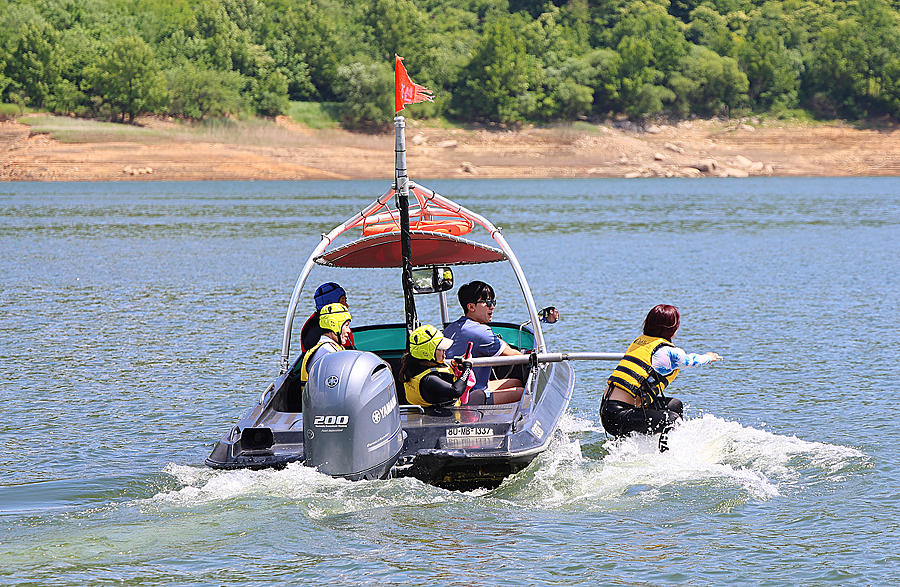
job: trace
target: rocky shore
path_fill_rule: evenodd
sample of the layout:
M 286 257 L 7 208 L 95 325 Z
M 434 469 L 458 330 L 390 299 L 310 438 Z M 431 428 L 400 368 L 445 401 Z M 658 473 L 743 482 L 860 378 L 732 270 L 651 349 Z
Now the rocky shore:
M 699 177 L 794 176 L 900 176 L 900 130 L 894 126 L 863 130 L 846 124 L 809 125 L 754 121 L 698 120 L 676 124 L 639 127 L 627 121 L 547 129 L 441 129 L 409 123 L 407 134 L 409 175 L 422 179 L 436 178 Z M 11 119 L 0 123 L 0 181 L 66 181 L 386 179 L 393 176 L 393 135 L 358 135 L 336 130 L 312 131 L 281 118 L 277 138 L 267 142 L 209 142 L 183 139 L 146 143 L 123 141 L 63 143 Z M 160 121 L 146 120 L 141 124 L 165 126 Z

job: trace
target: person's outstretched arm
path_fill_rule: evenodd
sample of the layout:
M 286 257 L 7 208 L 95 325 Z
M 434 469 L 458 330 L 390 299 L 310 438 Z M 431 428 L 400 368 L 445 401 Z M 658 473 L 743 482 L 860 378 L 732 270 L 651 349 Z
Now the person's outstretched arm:
M 682 348 L 666 346 L 658 349 L 653 355 L 651 359 L 651 364 L 654 369 L 662 375 L 667 375 L 678 369 L 697 366 L 711 363 L 716 361 L 723 360 L 721 356 L 714 352 L 709 352 L 701 354 L 686 353 Z

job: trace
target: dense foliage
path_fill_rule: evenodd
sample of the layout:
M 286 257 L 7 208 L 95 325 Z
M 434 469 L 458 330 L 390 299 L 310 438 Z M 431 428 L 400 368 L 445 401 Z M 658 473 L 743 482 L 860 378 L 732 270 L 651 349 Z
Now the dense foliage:
M 900 116 L 900 0 L 546 0 L 13 0 L 0 0 L 0 102 L 128 121 L 142 113 L 164 113 L 198 119 L 234 114 L 276 115 L 285 112 L 291 100 L 341 102 L 346 125 L 382 124 L 392 119 L 392 55 L 402 54 L 412 79 L 434 90 L 435 103 L 415 107 L 417 116 L 442 115 L 458 120 L 483 120 L 510 124 L 623 114 L 638 117 L 663 113 L 674 117 L 804 109 L 824 117 Z

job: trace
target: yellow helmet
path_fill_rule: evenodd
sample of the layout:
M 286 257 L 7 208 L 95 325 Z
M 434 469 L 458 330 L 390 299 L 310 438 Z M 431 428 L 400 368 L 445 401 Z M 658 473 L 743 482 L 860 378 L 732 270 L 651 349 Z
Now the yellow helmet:
M 411 333 L 409 338 L 410 344 L 410 354 L 415 358 L 422 360 L 431 361 L 435 361 L 436 349 L 446 350 L 452 345 L 453 341 L 445 336 L 432 325 L 423 325 L 416 329 Z
M 343 324 L 350 321 L 351 317 L 349 310 L 342 303 L 332 303 L 326 305 L 320 310 L 319 317 L 319 324 L 322 329 L 333 332 L 336 334 L 340 334 Z

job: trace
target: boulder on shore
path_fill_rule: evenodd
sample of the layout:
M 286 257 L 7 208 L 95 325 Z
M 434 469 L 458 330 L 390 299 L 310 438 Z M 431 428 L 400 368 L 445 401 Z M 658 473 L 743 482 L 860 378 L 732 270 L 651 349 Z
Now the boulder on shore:
M 708 173 L 714 171 L 718 168 L 718 164 L 715 160 L 711 159 L 706 159 L 690 165 L 688 166 L 696 169 L 701 172 Z

